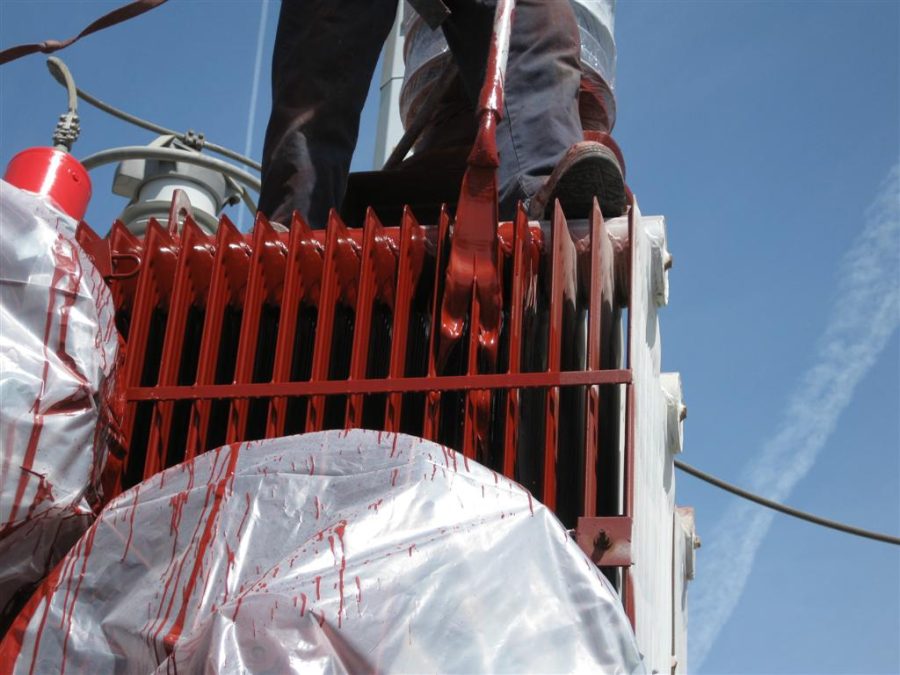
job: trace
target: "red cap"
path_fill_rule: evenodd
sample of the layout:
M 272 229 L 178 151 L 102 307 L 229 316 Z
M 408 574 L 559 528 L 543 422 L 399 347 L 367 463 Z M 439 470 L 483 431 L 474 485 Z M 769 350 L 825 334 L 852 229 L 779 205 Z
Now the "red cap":
M 47 197 L 62 211 L 79 221 L 83 218 L 92 193 L 90 180 L 86 169 L 69 153 L 49 147 L 35 147 L 24 150 L 13 157 L 7 167 L 4 180 L 21 189 Z

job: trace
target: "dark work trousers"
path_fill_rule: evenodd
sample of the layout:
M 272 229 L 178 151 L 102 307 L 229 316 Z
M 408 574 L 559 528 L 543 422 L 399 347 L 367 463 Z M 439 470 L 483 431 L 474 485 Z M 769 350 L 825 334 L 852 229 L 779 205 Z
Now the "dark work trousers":
M 359 129 L 359 120 L 378 55 L 393 23 L 398 0 L 282 0 L 272 63 L 272 110 L 265 137 L 259 209 L 271 219 L 289 225 L 292 210 L 297 209 L 315 229 L 325 227 L 329 208 L 340 206 Z M 501 218 L 512 218 L 517 200 L 526 201 L 536 192 L 568 147 L 583 139 L 576 101 L 581 76 L 579 31 L 568 0 L 518 0 L 515 8 L 505 83 L 505 113 L 498 128 Z M 444 0 L 453 12 L 442 27 L 473 106 L 483 81 L 496 0 Z

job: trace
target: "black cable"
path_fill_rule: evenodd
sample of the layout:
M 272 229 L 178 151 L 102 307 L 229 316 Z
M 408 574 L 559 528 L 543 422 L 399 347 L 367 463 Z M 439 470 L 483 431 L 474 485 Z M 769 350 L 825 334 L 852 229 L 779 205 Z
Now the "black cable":
M 866 530 L 814 515 L 773 501 L 742 489 L 675 459 L 675 466 L 681 470 L 697 478 L 722 489 L 766 507 L 797 518 L 819 525 L 857 536 L 862 537 L 900 546 L 900 538 L 882 533 Z
M 111 115 L 134 125 L 161 135 L 171 135 L 186 143 L 191 144 L 194 139 L 187 137 L 193 132 L 183 133 L 172 130 L 121 110 L 99 99 L 79 88 L 74 87 L 78 97 L 97 108 Z M 203 140 L 201 143 L 202 147 L 228 158 L 251 167 L 257 171 L 261 171 L 261 165 L 257 162 L 234 151 L 222 146 Z M 51 74 L 61 84 L 66 85 L 58 66 L 50 68 Z M 52 60 L 64 65 L 61 60 L 52 56 Z

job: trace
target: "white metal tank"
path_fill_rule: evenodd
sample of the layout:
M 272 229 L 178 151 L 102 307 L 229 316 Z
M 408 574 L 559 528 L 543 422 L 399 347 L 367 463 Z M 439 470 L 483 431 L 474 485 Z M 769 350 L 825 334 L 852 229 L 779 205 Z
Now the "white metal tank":
M 611 131 L 615 121 L 615 100 L 614 95 L 616 60 L 614 33 L 615 0 L 570 0 L 579 28 L 581 43 L 581 59 L 583 72 L 580 105 L 583 126 L 588 130 Z M 405 7 L 403 28 L 405 73 L 400 95 L 400 112 L 404 127 L 408 127 L 416 113 L 452 59 L 441 29 L 431 30 L 417 13 Z

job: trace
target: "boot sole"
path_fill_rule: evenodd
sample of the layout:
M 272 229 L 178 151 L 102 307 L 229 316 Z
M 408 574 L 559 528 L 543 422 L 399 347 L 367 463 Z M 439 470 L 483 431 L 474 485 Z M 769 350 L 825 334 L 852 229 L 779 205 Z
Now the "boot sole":
M 598 199 L 602 214 L 606 219 L 623 215 L 626 207 L 625 182 L 614 153 L 606 147 L 592 144 L 591 147 L 580 149 L 567 158 L 567 167 L 560 167 L 561 174 L 544 206 L 542 217 L 547 218 L 552 217 L 555 200 L 558 199 L 565 213 L 571 217 L 585 217 L 591 212 L 594 197 Z

